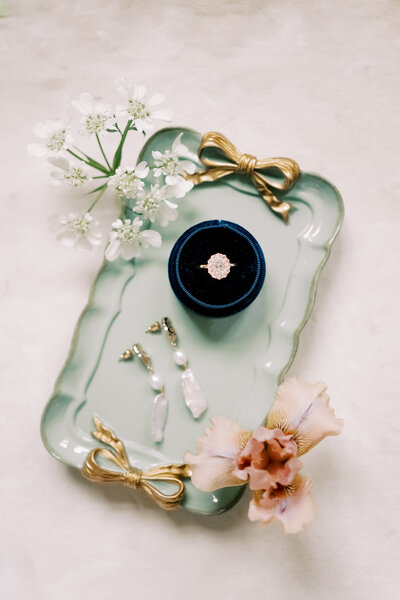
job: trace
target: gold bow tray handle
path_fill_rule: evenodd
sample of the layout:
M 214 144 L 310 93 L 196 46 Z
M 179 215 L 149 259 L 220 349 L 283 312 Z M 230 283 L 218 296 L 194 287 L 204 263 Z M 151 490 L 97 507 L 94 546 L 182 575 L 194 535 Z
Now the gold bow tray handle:
M 289 212 L 292 207 L 289 203 L 279 199 L 275 196 L 272 190 L 287 191 L 301 174 L 299 165 L 292 159 L 283 157 L 259 159 L 249 154 L 241 154 L 233 144 L 222 134 L 215 132 L 208 132 L 202 138 L 198 151 L 199 160 L 207 169 L 192 174 L 186 173 L 184 177 L 195 185 L 205 182 L 211 182 L 231 174 L 235 174 L 248 176 L 257 191 L 272 211 L 278 215 L 287 223 L 289 219 Z M 274 171 L 280 174 L 281 181 L 271 175 Z
M 94 417 L 94 422 L 96 430 L 92 432 L 92 436 L 110 448 L 99 447 L 92 450 L 87 457 L 81 471 L 84 477 L 92 481 L 100 483 L 118 483 L 134 489 L 141 489 L 162 508 L 168 510 L 177 508 L 183 500 L 185 492 L 185 486 L 181 478 L 187 478 L 191 476 L 189 465 L 168 465 L 155 467 L 145 472 L 131 465 L 124 445 L 111 430 L 104 426 L 100 418 Z M 169 494 L 161 491 L 152 483 L 157 481 L 169 484 L 177 490 Z M 118 469 L 113 471 L 98 462 L 99 456 L 115 465 Z

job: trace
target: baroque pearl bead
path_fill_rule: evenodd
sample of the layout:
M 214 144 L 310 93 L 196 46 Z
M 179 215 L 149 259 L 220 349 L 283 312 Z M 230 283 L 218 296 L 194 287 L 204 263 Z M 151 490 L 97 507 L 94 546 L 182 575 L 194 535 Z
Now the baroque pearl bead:
M 153 402 L 152 419 L 152 442 L 161 442 L 163 439 L 163 433 L 166 422 L 168 407 L 168 403 L 166 398 L 164 394 L 160 392 L 155 398 Z
M 154 373 L 152 373 L 149 377 L 149 383 L 150 385 L 154 390 L 161 391 L 163 387 L 163 382 L 161 378 L 158 374 Z
M 181 382 L 185 403 L 195 419 L 199 418 L 207 408 L 207 401 L 191 369 L 187 368 L 181 375 Z
M 181 350 L 177 349 L 178 350 L 174 351 L 173 358 L 176 364 L 182 366 L 187 363 L 187 357 L 185 353 Z

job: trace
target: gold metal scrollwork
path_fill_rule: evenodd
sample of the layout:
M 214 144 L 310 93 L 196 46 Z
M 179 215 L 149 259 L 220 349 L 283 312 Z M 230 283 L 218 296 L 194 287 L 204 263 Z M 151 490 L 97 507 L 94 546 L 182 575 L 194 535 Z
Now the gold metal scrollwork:
M 198 151 L 199 160 L 208 169 L 192 174 L 185 173 L 185 179 L 192 181 L 195 185 L 205 182 L 211 182 L 233 173 L 248 175 L 260 195 L 272 210 L 286 222 L 288 222 L 291 205 L 287 202 L 279 199 L 273 194 L 272 189 L 283 191 L 289 189 L 301 173 L 299 165 L 292 159 L 283 157 L 260 159 L 248 154 L 241 154 L 233 144 L 222 134 L 215 132 L 207 132 L 202 139 Z M 268 174 L 268 170 L 278 170 L 283 177 L 280 182 Z M 215 154 L 216 150 L 223 155 L 221 159 L 210 156 L 210 149 Z
M 168 465 L 156 467 L 145 472 L 131 465 L 125 448 L 121 440 L 119 440 L 111 430 L 105 427 L 99 418 L 94 417 L 94 422 L 96 429 L 91 435 L 108 446 L 112 449 L 102 447 L 93 449 L 88 455 L 81 472 L 89 480 L 100 483 L 119 483 L 135 489 L 141 489 L 145 492 L 163 509 L 170 510 L 178 507 L 184 497 L 185 485 L 180 479 L 190 477 L 191 473 L 189 466 L 184 464 L 180 465 Z M 175 492 L 168 494 L 161 491 L 151 482 L 158 482 L 169 483 L 176 488 Z M 105 467 L 98 462 L 99 455 L 117 466 L 119 470 L 111 470 Z

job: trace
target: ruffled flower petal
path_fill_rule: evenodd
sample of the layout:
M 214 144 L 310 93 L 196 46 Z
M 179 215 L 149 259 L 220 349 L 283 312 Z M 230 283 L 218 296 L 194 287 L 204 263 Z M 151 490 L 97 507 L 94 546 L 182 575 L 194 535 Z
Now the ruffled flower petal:
M 338 435 L 341 431 L 344 421 L 335 417 L 334 411 L 329 405 L 329 396 L 325 393 L 327 388 L 326 383 L 320 382 L 313 384 L 302 381 L 296 378 L 291 378 L 284 381 L 278 388 L 275 401 L 268 416 L 267 425 L 268 429 L 280 428 L 285 434 L 289 434 L 298 446 L 298 456 L 307 452 L 324 438 L 330 435 Z
M 120 242 L 117 240 L 113 240 L 111 241 L 110 241 L 105 251 L 105 256 L 107 260 L 111 262 L 115 261 L 118 257 L 120 253 Z
M 174 141 L 172 147 L 172 152 L 178 156 L 182 158 L 186 158 L 190 161 L 199 162 L 198 155 L 190 151 L 186 145 L 182 143 L 183 132 L 181 132 Z
M 181 132 L 175 139 L 172 145 L 172 152 L 178 155 L 183 151 L 187 151 L 187 147 L 181 142 L 183 134 L 183 132 Z
M 270 430 L 264 427 L 259 427 L 252 435 L 237 459 L 234 474 L 239 477 L 249 479 L 249 485 L 251 490 L 266 490 L 277 485 L 288 485 L 292 483 L 295 476 L 304 464 L 297 457 L 297 444 L 291 440 L 291 436 L 287 436 L 279 429 Z
M 204 435 L 197 440 L 198 455 L 187 452 L 183 460 L 190 465 L 192 472 L 192 482 L 196 488 L 208 492 L 214 491 L 220 488 L 243 485 L 244 481 L 233 474 L 236 457 L 244 447 L 251 435 L 251 431 L 246 431 L 228 417 L 216 417 L 211 420 L 211 426 L 206 429 Z
M 268 524 L 274 519 L 278 521 L 283 525 L 285 533 L 298 533 L 304 529 L 312 520 L 315 514 L 315 507 L 313 498 L 311 493 L 312 481 L 303 476 L 297 475 L 292 485 L 288 488 L 270 489 L 264 492 L 261 490 L 253 494 L 253 498 L 250 503 L 248 516 L 251 521 L 259 521 L 263 524 Z
M 179 175 L 166 175 L 165 180 L 166 185 L 171 186 L 173 186 L 179 183 L 180 179 L 181 179 Z
M 191 174 L 195 173 L 196 169 L 196 165 L 192 162 L 188 160 L 184 160 L 180 161 L 181 166 L 185 172 Z
M 135 175 L 141 179 L 145 178 L 148 176 L 149 172 L 149 168 L 147 165 L 146 161 L 143 161 L 138 164 L 134 170 Z
M 154 230 L 145 230 L 141 232 L 141 234 L 142 240 L 141 240 L 144 247 L 148 245 L 150 245 L 157 248 L 161 246 L 162 242 L 162 238 L 159 232 L 158 232 Z
M 134 92 L 133 97 L 138 100 L 142 100 L 146 94 L 147 90 L 147 88 L 143 85 L 138 85 L 134 86 Z
M 193 182 L 179 177 L 179 181 L 174 185 L 168 186 L 167 193 L 167 197 L 172 198 L 181 198 L 185 196 L 193 187 Z

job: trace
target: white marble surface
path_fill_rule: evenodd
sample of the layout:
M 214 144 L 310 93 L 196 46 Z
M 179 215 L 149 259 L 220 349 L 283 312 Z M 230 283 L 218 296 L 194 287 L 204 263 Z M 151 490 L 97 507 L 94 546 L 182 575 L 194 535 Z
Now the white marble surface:
M 81 2 L 2 0 L 0 8 L 6 16 L 0 20 L 1 219 L 0 223 L 1 423 L 0 484 L 0 598 L 7 600 L 58 600 L 112 598 L 172 599 L 239 598 L 390 600 L 398 597 L 399 403 L 399 195 L 399 4 L 397 0 L 209 1 L 164 1 L 92 0 Z M 314 479 L 318 513 L 315 522 L 300 536 L 284 536 L 278 525 L 264 528 L 246 521 L 247 497 L 223 516 L 198 519 L 182 512 L 166 514 L 125 490 L 96 487 L 51 458 L 42 446 L 39 434 L 40 415 L 69 347 L 71 335 L 101 260 L 100 254 L 78 255 L 57 244 L 47 228 L 47 216 L 69 206 L 69 195 L 50 186 L 47 164 L 27 156 L 25 149 L 37 120 L 58 115 L 81 90 L 112 96 L 114 76 L 124 74 L 165 94 L 178 115 L 175 124 L 223 131 L 242 148 L 260 155 L 287 155 L 296 158 L 303 169 L 321 173 L 338 185 L 346 205 L 346 221 L 321 280 L 314 313 L 304 332 L 291 372 L 309 380 L 326 379 L 337 414 L 346 420 L 342 437 L 325 441 L 306 458 L 306 472 Z

